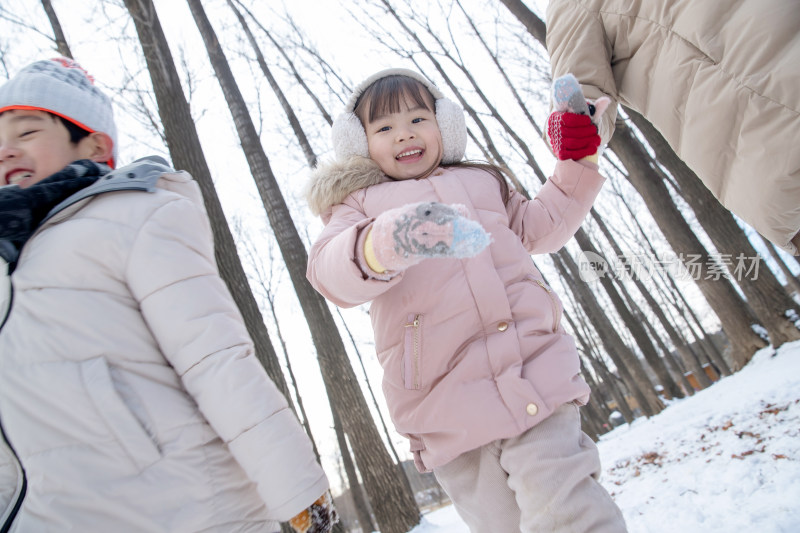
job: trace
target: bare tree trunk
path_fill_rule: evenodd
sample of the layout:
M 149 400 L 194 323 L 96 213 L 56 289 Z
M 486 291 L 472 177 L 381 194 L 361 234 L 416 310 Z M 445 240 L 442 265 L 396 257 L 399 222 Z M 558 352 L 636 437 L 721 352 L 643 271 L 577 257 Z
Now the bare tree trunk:
M 595 407 L 593 399 L 591 400 L 580 410 L 581 426 L 582 431 L 588 435 L 595 442 L 599 440 L 599 436 L 604 433 L 603 426 L 606 422 L 602 418 Z
M 791 256 L 792 258 L 799 267 L 800 265 L 800 255 L 794 255 L 796 256 Z M 800 276 L 798 276 L 798 279 L 800 279 Z
M 206 162 L 192 117 L 165 37 L 151 0 L 124 0 L 134 22 L 149 70 L 171 158 L 176 168 L 188 170 L 197 181 L 203 194 L 205 206 L 211 222 L 215 246 L 215 256 L 220 272 L 244 319 L 248 332 L 254 343 L 257 357 L 281 392 L 289 399 L 289 391 L 257 303 L 252 293 Z
M 57 16 L 50 0 L 40 0 L 53 29 L 55 43 L 58 53 L 63 56 L 74 59 L 68 44 L 59 20 Z
M 698 220 L 721 254 L 728 254 L 722 261 L 741 289 L 760 322 L 766 328 L 772 344 L 776 349 L 784 343 L 800 339 L 800 331 L 787 318 L 787 310 L 797 311 L 799 307 L 789 296 L 773 274 L 766 266 L 751 274 L 740 270 L 744 261 L 751 260 L 760 263 L 761 258 L 730 212 L 724 208 L 696 175 L 677 155 L 654 126 L 636 111 L 625 108 L 627 114 L 653 149 L 659 162 L 670 172 L 677 182 L 682 196 L 693 210 Z
M 269 296 L 268 301 L 275 325 L 280 345 L 284 355 L 284 359 L 291 384 L 294 391 L 303 426 L 312 443 L 314 452 L 318 462 L 320 462 L 320 455 L 310 425 L 310 423 L 298 385 L 288 354 L 286 345 L 278 319 L 274 302 L 274 296 Z
M 405 533 L 419 522 L 419 511 L 413 498 L 402 482 L 398 483 L 397 471 L 382 442 L 359 386 L 340 336 L 326 302 L 311 286 L 305 276 L 307 253 L 294 225 L 289 211 L 262 147 L 246 106 L 215 33 L 199 0 L 188 0 L 188 4 L 205 43 L 209 57 L 230 109 L 242 146 L 302 308 L 307 319 L 329 398 L 348 435 L 380 529 L 384 533 Z
M 600 426 L 607 422 L 607 419 L 610 414 L 610 410 L 607 405 L 603 394 L 600 389 L 600 385 L 591 372 L 586 369 L 585 364 L 581 364 L 584 368 L 582 374 L 585 380 L 589 385 L 593 393 L 591 402 L 594 407 L 595 413 L 602 422 Z M 599 432 L 604 434 L 604 431 Z
M 634 422 L 635 416 L 626 398 L 617 383 L 617 378 L 610 371 L 605 363 L 599 357 L 590 355 L 589 357 L 593 368 L 601 378 L 603 384 L 607 389 L 617 405 L 616 409 L 620 412 L 625 420 L 629 423 Z

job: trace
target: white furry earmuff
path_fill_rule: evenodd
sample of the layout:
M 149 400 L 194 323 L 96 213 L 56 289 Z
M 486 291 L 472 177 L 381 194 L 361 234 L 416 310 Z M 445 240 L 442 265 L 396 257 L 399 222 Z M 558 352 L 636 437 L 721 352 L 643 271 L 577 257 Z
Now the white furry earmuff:
M 331 133 L 336 159 L 344 160 L 354 156 L 369 157 L 368 145 L 365 131 L 358 117 L 353 112 L 357 101 L 363 92 L 377 80 L 393 75 L 405 76 L 421 82 L 431 93 L 435 100 L 435 115 L 442 136 L 443 152 L 442 163 L 455 163 L 461 161 L 466 153 L 467 133 L 463 109 L 455 102 L 445 97 L 439 89 L 423 76 L 412 70 L 399 68 L 392 68 L 377 72 L 359 84 L 354 90 L 342 113 L 334 121 Z

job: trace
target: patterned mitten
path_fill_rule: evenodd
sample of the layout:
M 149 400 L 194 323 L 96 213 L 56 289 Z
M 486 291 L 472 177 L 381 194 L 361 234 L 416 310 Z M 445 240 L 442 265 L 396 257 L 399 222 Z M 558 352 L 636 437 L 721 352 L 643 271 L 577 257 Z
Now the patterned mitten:
M 577 160 L 596 154 L 601 140 L 595 125 L 610 104 L 610 98 L 602 97 L 593 102 L 585 100 L 581 89 L 575 77 L 571 73 L 554 80 L 552 94 L 555 111 L 548 119 L 547 134 L 554 153 L 560 160 L 572 159 Z
M 485 248 L 490 242 L 490 237 L 479 223 L 467 218 L 468 212 L 463 205 L 447 205 L 435 202 L 424 202 L 403 206 L 386 212 L 376 218 L 367 241 L 365 253 L 369 262 L 370 251 L 380 267 L 376 272 L 404 270 L 426 258 L 441 257 L 466 258 L 474 256 Z
M 289 523 L 294 530 L 299 533 L 328 533 L 339 520 L 338 514 L 333 505 L 330 493 L 326 491 L 325 493 L 309 507 L 291 519 Z

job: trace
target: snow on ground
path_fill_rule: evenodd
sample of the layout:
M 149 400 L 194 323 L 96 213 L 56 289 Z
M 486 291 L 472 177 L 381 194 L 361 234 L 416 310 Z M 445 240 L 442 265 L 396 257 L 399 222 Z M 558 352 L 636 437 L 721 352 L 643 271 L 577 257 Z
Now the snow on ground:
M 671 402 L 663 412 L 649 419 L 640 418 L 603 436 L 598 444 L 603 465 L 602 482 L 623 511 L 630 533 L 732 533 L 736 532 L 793 533 L 800 531 L 800 340 L 783 346 L 776 352 L 771 348 L 760 350 L 743 370 L 686 399 Z M 412 533 L 469 533 L 451 505 L 426 515 Z

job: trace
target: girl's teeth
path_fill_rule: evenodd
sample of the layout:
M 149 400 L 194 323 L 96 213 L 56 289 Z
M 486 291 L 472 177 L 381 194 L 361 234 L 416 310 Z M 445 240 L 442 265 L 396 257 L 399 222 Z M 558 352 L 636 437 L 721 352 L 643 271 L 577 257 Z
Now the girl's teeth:
M 414 150 L 402 153 L 397 156 L 397 158 L 407 157 L 408 156 L 417 154 L 421 153 L 421 150 L 417 149 L 418 150 Z

